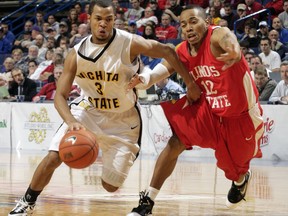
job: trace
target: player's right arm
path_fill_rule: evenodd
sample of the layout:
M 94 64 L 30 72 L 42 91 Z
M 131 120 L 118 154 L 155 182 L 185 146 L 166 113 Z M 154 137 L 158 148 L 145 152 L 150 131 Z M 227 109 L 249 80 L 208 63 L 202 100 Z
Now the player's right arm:
M 57 86 L 56 94 L 54 100 L 54 105 L 57 110 L 59 114 L 67 125 L 69 130 L 78 130 L 83 128 L 84 130 L 84 126 L 77 121 L 72 114 L 68 105 L 67 100 L 68 97 L 71 90 L 71 87 L 75 77 L 77 69 L 77 65 L 76 60 L 77 54 L 76 52 L 73 48 L 68 54 L 65 60 L 63 72 L 58 81 Z

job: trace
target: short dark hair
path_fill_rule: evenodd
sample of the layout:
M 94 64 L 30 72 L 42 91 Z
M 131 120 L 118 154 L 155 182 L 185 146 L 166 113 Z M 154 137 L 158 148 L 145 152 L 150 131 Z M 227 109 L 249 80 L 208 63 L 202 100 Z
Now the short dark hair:
M 272 42 L 270 38 L 266 37 L 263 38 L 262 39 L 261 37 L 260 42 L 263 41 L 268 41 L 268 45 L 269 43 L 270 47 Z
M 113 0 L 94 0 L 92 1 L 91 2 L 89 8 L 89 14 L 91 15 L 93 11 L 95 5 L 105 8 L 112 6 L 113 8 L 114 13 L 116 13 L 116 10 L 112 1 Z
M 183 9 L 181 13 L 187 10 L 194 9 L 198 10 L 200 13 L 199 13 L 201 17 L 205 20 L 207 17 L 206 13 L 204 9 L 198 5 L 194 4 L 189 4 L 191 5 L 188 5 Z

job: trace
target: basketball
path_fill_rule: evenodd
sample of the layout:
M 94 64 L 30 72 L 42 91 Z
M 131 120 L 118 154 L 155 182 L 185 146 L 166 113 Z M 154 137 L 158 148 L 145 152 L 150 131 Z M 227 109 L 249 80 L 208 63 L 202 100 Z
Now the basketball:
M 59 150 L 59 155 L 62 161 L 68 166 L 72 168 L 79 169 L 85 168 L 89 166 L 94 163 L 98 155 L 99 147 L 95 138 L 94 134 L 86 130 L 80 130 L 76 131 L 68 131 L 63 137 L 60 143 Z

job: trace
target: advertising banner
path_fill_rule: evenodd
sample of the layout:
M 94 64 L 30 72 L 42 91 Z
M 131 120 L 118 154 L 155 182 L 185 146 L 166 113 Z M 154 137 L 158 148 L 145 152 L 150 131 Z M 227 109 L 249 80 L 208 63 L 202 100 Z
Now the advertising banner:
M 0 103 L 0 141 L 0 148 L 5 147 L 9 147 L 10 149 L 11 143 L 11 122 L 11 103 Z
M 49 147 L 51 139 L 58 128 L 62 122 L 62 120 L 54 107 L 54 104 L 50 103 L 13 103 L 12 110 L 12 147 L 18 149 L 40 149 L 45 150 Z

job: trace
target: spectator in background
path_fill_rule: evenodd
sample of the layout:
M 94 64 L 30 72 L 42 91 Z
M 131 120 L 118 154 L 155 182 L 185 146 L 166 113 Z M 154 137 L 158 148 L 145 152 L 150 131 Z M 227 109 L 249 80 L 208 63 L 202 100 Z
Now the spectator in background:
M 162 16 L 161 21 L 161 25 L 158 27 L 156 27 L 156 36 L 159 40 L 160 41 L 165 42 L 170 39 L 176 39 L 178 34 L 178 33 L 177 29 L 173 26 L 171 24 L 171 18 L 169 14 L 163 13 Z
M 263 38 L 268 37 L 269 29 L 268 23 L 266 21 L 262 21 L 260 22 L 259 23 L 259 29 L 257 30 L 257 34 L 259 38 Z
M 7 54 L 11 53 L 12 47 L 12 46 L 9 40 L 5 38 L 4 31 L 2 27 L 0 25 L 0 54 Z
M 7 57 L 4 61 L 0 75 L 1 79 L 5 82 L 4 84 L 7 89 L 11 84 L 11 83 L 13 80 L 11 73 L 11 72 L 14 68 L 15 66 L 15 62 L 13 58 L 9 57 Z
M 271 49 L 271 40 L 268 38 L 262 38 L 260 42 L 260 48 L 262 52 L 259 55 L 259 56 L 262 60 L 263 63 L 265 67 L 269 69 L 273 72 L 279 72 L 280 70 L 281 59 L 279 54 Z
M 78 19 L 79 23 L 83 23 L 87 24 L 88 20 L 88 16 L 90 3 L 86 3 L 84 6 L 84 11 L 78 15 Z
M 122 7 L 118 7 L 116 10 L 116 19 L 120 19 L 124 21 L 127 21 L 125 17 L 125 15 L 124 15 L 127 10 L 127 9 Z
M 23 56 L 23 51 L 21 49 L 15 48 L 17 49 L 13 49 L 12 52 L 12 58 L 14 59 L 15 63 L 19 62 Z
M 283 7 L 284 11 L 279 14 L 278 17 L 280 20 L 284 28 L 288 29 L 288 0 L 284 0 L 283 3 Z
M 249 15 L 259 11 L 263 9 L 263 6 L 258 2 L 254 0 L 245 0 L 246 6 L 247 6 L 246 10 L 246 14 Z M 255 19 L 258 19 L 259 17 L 259 15 L 254 16 Z
M 161 17 L 163 13 L 163 10 L 160 9 L 158 5 L 157 0 L 150 0 L 149 6 L 153 11 L 155 16 L 157 17 L 159 23 L 160 21 L 161 23 Z
M 282 79 L 277 85 L 270 97 L 269 100 L 269 101 L 274 102 L 278 102 L 288 104 L 288 63 L 287 61 L 283 61 L 285 62 L 282 62 L 280 67 L 281 79 Z
M 25 95 L 24 101 L 32 101 L 32 99 L 37 93 L 37 87 L 36 83 L 32 80 L 28 78 L 25 77 L 23 71 L 19 68 L 14 68 L 11 73 L 13 80 L 9 89 L 8 88 L 9 93 L 12 98 L 16 98 L 17 95 Z
M 79 27 L 76 23 L 72 23 L 74 24 L 71 24 L 71 31 L 69 32 L 70 36 L 71 37 L 78 33 L 78 27 Z
M 73 24 L 77 24 L 79 26 L 80 22 L 79 24 L 78 18 L 78 14 L 75 8 L 73 8 L 69 10 L 69 13 L 67 18 L 61 20 L 61 22 L 59 24 L 59 29 L 58 33 L 61 34 L 63 34 L 63 29 L 61 32 L 61 24 L 68 29 L 66 30 L 65 28 L 65 32 L 71 32 L 71 25 Z
M 70 48 L 69 49 L 70 44 L 69 44 L 70 42 L 68 37 L 62 37 L 60 41 L 59 47 L 57 47 L 62 49 L 62 52 L 65 59 L 68 53 Z
M 38 35 L 41 35 L 41 29 L 37 26 L 33 26 L 32 29 L 31 34 L 32 40 L 35 40 Z
M 120 19 L 116 18 L 114 23 L 114 27 L 118 29 L 125 30 L 125 23 L 123 19 Z M 71 46 L 71 41 L 72 37 L 70 40 L 70 48 Z
M 268 37 L 271 41 L 271 50 L 275 51 L 276 52 L 280 55 L 281 61 L 288 60 L 288 56 L 287 57 L 286 53 L 288 54 L 288 47 L 279 41 L 279 35 L 278 31 L 272 29 L 269 33 L 269 35 Z
M 30 60 L 28 63 L 28 69 L 29 71 L 27 77 L 30 78 L 33 73 L 34 75 L 34 73 L 36 70 L 38 66 L 38 63 L 34 60 Z
M 250 49 L 249 44 L 250 43 L 246 40 L 242 41 L 239 42 L 240 48 L 244 56 L 245 56 L 247 52 L 249 52 L 253 54 L 254 52 L 254 50 Z
M 56 41 L 54 37 L 48 37 L 46 43 L 45 42 L 45 47 L 47 47 L 48 51 L 50 49 L 54 49 L 56 46 Z
M 165 13 L 170 15 L 172 19 L 171 20 L 171 25 L 176 26 L 176 28 L 179 24 L 179 18 L 181 13 L 183 9 L 182 6 L 179 5 L 179 3 L 177 3 L 177 0 L 168 0 L 168 4 L 169 3 L 167 7 L 165 8 L 164 13 Z
M 155 17 L 154 12 L 150 7 L 146 7 L 144 13 L 144 17 L 136 21 L 137 28 L 139 32 L 143 33 L 144 28 L 147 23 L 147 22 L 152 21 L 157 25 L 158 24 L 158 20 L 156 16 Z
M 184 93 L 185 92 L 183 88 L 178 83 L 174 81 L 169 78 L 166 78 L 162 80 L 156 83 L 156 84 L 159 94 L 158 94 L 160 98 L 158 99 L 163 100 L 179 99 L 179 95 Z
M 11 73 L 11 72 L 15 65 L 15 60 L 11 57 L 6 57 L 3 63 L 3 65 L 1 69 L 1 73 Z
M 279 41 L 286 45 L 287 43 L 288 45 L 288 29 L 283 28 L 281 21 L 278 17 L 275 17 L 272 22 L 272 28 L 276 30 L 277 32 L 278 30 L 279 36 Z
M 218 23 L 219 26 L 222 27 L 227 27 L 228 29 L 228 24 L 227 20 L 223 19 L 220 19 Z
M 40 35 L 37 35 L 34 41 L 34 43 L 38 48 L 38 58 L 40 62 L 44 61 L 45 60 L 45 56 L 47 49 L 48 48 L 44 46 L 45 42 L 45 39 L 43 35 L 42 34 L 38 34 Z
M 157 0 L 159 8 L 162 10 L 164 10 L 169 7 L 170 2 L 168 1 L 170 0 Z
M 223 18 L 221 19 L 225 19 L 228 23 L 228 28 L 231 30 L 235 29 L 234 28 L 234 18 L 233 20 L 234 15 L 232 5 L 229 3 L 224 3 L 224 5 L 225 15 L 221 17 Z
M 140 7 L 140 0 L 131 0 L 130 3 L 132 6 L 132 8 L 130 8 L 126 11 L 124 15 L 126 20 L 130 21 L 134 20 L 135 21 L 139 20 L 142 16 L 143 11 L 144 13 L 144 8 Z
M 262 59 L 257 55 L 253 55 L 250 60 L 250 73 L 254 81 L 255 76 L 254 78 L 254 72 L 257 68 L 258 67 L 263 66 L 266 68 L 267 75 L 269 77 L 272 72 L 271 70 L 267 68 L 263 65 Z
M 12 31 L 9 30 L 9 28 L 8 24 L 3 22 L 3 23 L 0 24 L 4 34 L 4 38 L 9 41 L 10 45 L 10 47 L 12 47 L 14 43 L 15 39 L 15 36 Z M 11 50 L 10 51 L 11 53 Z
M 134 20 L 130 20 L 129 22 L 128 20 L 128 27 L 127 31 L 133 34 L 142 35 L 142 33 L 138 31 L 136 23 Z
M 45 100 L 54 100 L 55 95 L 57 87 L 58 80 L 62 74 L 63 72 L 63 65 L 58 65 L 57 67 L 56 65 L 53 71 L 53 82 L 50 82 L 44 85 L 38 93 L 33 97 L 32 101 L 35 102 L 39 102 L 40 100 L 40 96 L 46 96 Z M 76 85 L 73 85 L 71 91 L 71 95 L 75 95 L 75 94 L 79 96 L 80 95 L 79 93 Z
M 55 27 L 49 27 L 47 30 L 47 32 L 48 36 L 46 37 L 54 37 L 55 39 L 55 47 L 56 45 L 56 40 L 59 35 L 58 34 L 54 28 Z
M 211 5 L 211 6 L 215 7 L 215 9 L 219 11 L 221 16 L 221 17 L 225 15 L 225 11 L 223 7 L 223 4 L 221 0 L 212 0 Z
M 199 5 L 201 7 L 205 10 L 209 5 L 209 0 L 189 0 L 185 1 L 188 3 L 186 3 L 187 5 L 190 4 Z
M 41 62 L 38 66 L 34 73 L 29 76 L 30 79 L 34 80 L 38 80 L 43 82 L 47 82 L 48 77 L 52 74 L 53 74 L 54 67 L 54 63 L 55 55 L 54 50 L 51 49 L 46 51 L 45 58 L 46 60 Z
M 20 49 L 25 53 L 29 52 L 28 51 L 29 46 L 32 44 L 32 38 L 31 31 L 24 31 L 21 38 L 23 38 L 19 41 L 20 40 L 16 40 L 14 43 L 13 49 L 19 48 Z
M 57 38 L 56 39 L 56 47 L 59 47 L 60 45 L 60 41 L 62 38 L 66 38 L 66 37 L 70 38 L 71 37 L 69 29 L 68 25 L 65 21 L 61 21 L 59 24 L 59 34 Z
M 21 43 L 28 32 L 30 32 L 30 36 L 31 35 L 33 24 L 33 22 L 29 20 L 25 22 L 24 26 L 23 33 L 20 33 L 18 37 L 15 40 L 13 44 L 17 47 L 21 45 Z
M 237 20 L 242 18 L 246 16 L 246 5 L 244 4 L 239 4 L 237 7 L 236 13 L 233 17 L 232 19 L 233 27 L 233 31 L 234 29 L 234 22 L 238 21 Z M 244 20 L 237 22 L 236 30 L 236 34 L 237 38 L 240 38 L 242 34 L 243 36 L 245 25 L 245 20 Z
M 256 69 L 255 67 L 254 75 L 254 79 L 257 89 L 259 93 L 259 101 L 268 101 L 277 84 L 277 82 L 268 77 L 268 74 L 266 69 L 263 65 L 259 65 Z
M 15 68 L 16 67 L 20 68 L 25 75 L 28 75 L 28 62 L 31 60 L 36 60 L 38 64 L 39 63 L 42 62 L 38 59 L 38 55 L 39 49 L 36 45 L 31 45 L 28 49 L 28 55 L 26 56 L 24 56 L 15 64 Z
M 156 37 L 155 27 L 154 25 L 148 24 L 144 27 L 144 30 L 142 35 L 145 39 L 149 39 L 158 40 L 157 35 Z
M 247 51 L 244 55 L 244 57 L 246 60 L 250 69 L 251 69 L 251 60 L 253 57 L 254 56 L 254 52 Z
M 80 2 L 76 2 L 73 6 L 74 10 L 75 9 L 78 16 L 82 13 L 82 4 Z
M 209 8 L 209 14 L 211 19 L 210 24 L 213 25 L 217 25 L 218 27 L 219 23 L 219 22 L 221 19 L 220 11 L 214 8 L 216 7 L 212 6 Z
M 69 47 L 71 48 L 78 43 L 84 38 L 87 36 L 88 36 L 88 25 L 84 23 L 83 23 L 79 25 L 77 34 L 76 34 L 69 39 L 70 40 Z M 125 27 L 124 24 L 123 20 L 119 20 L 122 21 L 123 29 L 122 27 L 123 31 Z M 116 22 L 118 20 L 115 20 L 115 24 Z
M 53 29 L 54 30 L 55 30 L 58 35 L 59 29 L 59 23 L 56 19 L 54 15 L 50 14 L 52 15 L 49 15 L 47 21 L 48 19 L 48 22 Z
M 283 10 L 283 0 L 272 0 L 268 1 L 264 7 L 265 9 L 269 9 L 270 13 L 271 13 L 272 19 L 278 16 Z
M 41 11 L 37 11 L 36 14 L 34 26 L 38 26 L 36 27 L 40 28 L 41 32 L 43 32 L 43 31 L 42 27 L 45 21 L 44 20 L 44 13 Z
M 245 33 L 241 39 L 240 38 L 240 42 L 245 40 L 249 42 L 249 46 L 251 49 L 255 49 L 258 50 L 258 46 L 259 46 L 260 39 L 257 35 L 257 31 L 254 23 L 252 19 L 245 21 L 245 28 L 244 26 Z
M 45 38 L 46 40 L 48 38 L 49 34 L 48 32 L 47 32 L 50 26 L 51 25 L 47 22 L 44 22 L 42 25 L 41 30 L 42 28 L 42 34 Z

